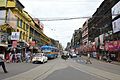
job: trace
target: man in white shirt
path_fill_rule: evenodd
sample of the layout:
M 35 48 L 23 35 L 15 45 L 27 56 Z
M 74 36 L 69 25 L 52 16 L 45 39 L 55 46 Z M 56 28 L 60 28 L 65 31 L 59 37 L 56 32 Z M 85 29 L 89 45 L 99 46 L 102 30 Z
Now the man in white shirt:
M 90 63 L 91 65 L 92 63 L 90 59 L 90 53 L 88 53 L 87 56 L 88 57 L 86 61 L 86 64 Z

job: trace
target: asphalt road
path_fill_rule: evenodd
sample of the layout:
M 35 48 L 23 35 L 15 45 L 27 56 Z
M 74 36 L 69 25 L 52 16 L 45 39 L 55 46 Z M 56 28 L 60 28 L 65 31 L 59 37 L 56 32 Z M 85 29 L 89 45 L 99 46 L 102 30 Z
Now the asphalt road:
M 36 67 L 40 65 L 40 64 L 24 63 L 8 63 L 7 62 L 6 67 L 8 71 L 8 73 L 4 73 L 1 66 L 0 67 L 0 80 L 1 80 L 5 78 L 6 78 L 17 75 L 18 74 L 28 71 L 31 69 Z
M 85 65 L 96 68 L 106 71 L 120 75 L 120 65 L 116 65 L 112 63 L 102 62 L 104 61 L 97 60 L 93 58 L 91 58 L 91 60 L 92 64 L 85 64 L 85 62 L 87 58 L 86 56 L 81 56 L 83 57 L 72 58 L 73 61 L 78 63 L 81 64 Z
M 103 80 L 105 79 L 101 79 L 94 76 L 91 76 L 91 75 L 78 70 L 71 67 L 67 67 L 67 68 L 59 70 L 56 71 L 49 75 L 48 76 L 48 77 L 43 80 Z
M 85 64 L 86 57 L 82 56 L 84 57 L 79 57 L 71 59 L 66 60 L 66 61 L 60 58 L 59 58 L 52 60 L 51 60 L 44 64 L 39 64 L 23 63 L 17 63 L 7 64 L 7 67 L 10 73 L 4 74 L 1 69 L 0 70 L 0 78 L 6 80 L 120 80 L 120 66 L 109 63 L 104 62 L 96 60 L 97 59 L 91 59 L 92 63 L 93 64 Z

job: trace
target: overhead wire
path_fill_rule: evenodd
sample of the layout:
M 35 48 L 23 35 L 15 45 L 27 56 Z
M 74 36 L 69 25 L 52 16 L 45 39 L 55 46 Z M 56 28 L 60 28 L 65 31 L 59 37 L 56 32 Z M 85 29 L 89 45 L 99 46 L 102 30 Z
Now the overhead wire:
M 56 21 L 67 20 L 80 19 L 87 19 L 97 17 L 108 17 L 104 15 L 100 15 L 98 16 L 88 16 L 76 17 L 63 17 L 59 18 L 61 17 L 48 18 L 36 18 L 39 19 L 41 21 Z M 10 19 L 6 19 L 9 21 L 16 21 L 18 19 L 12 18 Z M 120 14 L 114 14 L 111 16 L 116 16 L 120 15 Z M 0 20 L 7 20 L 4 18 L 0 18 Z M 33 17 L 33 19 L 34 19 L 34 18 Z

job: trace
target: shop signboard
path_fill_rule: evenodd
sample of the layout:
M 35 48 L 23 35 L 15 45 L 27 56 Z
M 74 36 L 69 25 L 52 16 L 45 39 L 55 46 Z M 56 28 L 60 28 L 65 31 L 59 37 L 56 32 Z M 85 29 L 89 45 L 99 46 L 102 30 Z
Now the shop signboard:
M 104 34 L 102 34 L 99 36 L 100 42 L 99 49 L 104 50 Z
M 6 43 L 8 39 L 8 34 L 3 32 L 0 32 L 0 43 Z
M 6 24 L 5 23 L 6 11 L 7 10 L 0 10 L 0 25 Z
M 120 30 L 120 26 L 119 28 L 120 22 L 120 18 L 118 18 L 118 19 L 112 22 L 113 26 L 113 33 L 119 32 Z
M 6 7 L 7 0 L 0 0 L 0 7 Z
M 96 51 L 96 47 L 95 42 L 92 42 L 92 51 Z
M 99 37 L 100 41 L 100 45 L 103 45 L 104 43 L 104 34 L 101 34 Z
M 112 9 L 112 17 L 113 19 L 120 14 L 120 0 Z M 118 18 L 118 19 L 112 22 L 113 28 L 113 33 L 115 33 L 119 31 L 120 31 L 120 26 L 119 28 L 120 22 L 120 18 Z
M 118 15 L 120 14 L 120 0 L 118 3 L 113 6 L 112 11 L 112 17 L 113 19 Z
M 105 50 L 108 51 L 120 51 L 120 41 L 109 41 L 111 42 L 106 42 L 105 45 Z
M 20 34 L 20 32 L 12 32 L 11 39 L 12 40 L 19 40 Z
M 15 30 L 17 30 L 17 17 L 13 14 L 11 10 L 9 8 L 7 16 L 7 23 Z
M 96 37 L 95 39 L 95 43 L 96 49 L 98 49 L 100 45 L 100 42 L 99 37 Z

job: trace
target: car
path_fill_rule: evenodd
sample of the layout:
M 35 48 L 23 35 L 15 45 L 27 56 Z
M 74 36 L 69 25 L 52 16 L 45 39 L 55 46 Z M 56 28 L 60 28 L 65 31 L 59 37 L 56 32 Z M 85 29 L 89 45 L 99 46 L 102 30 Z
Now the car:
M 70 52 L 70 57 L 73 58 L 77 57 L 77 54 L 73 53 L 75 52 Z
M 44 63 L 48 61 L 48 60 L 47 56 L 43 53 L 37 53 L 34 57 L 33 56 L 32 63 Z

